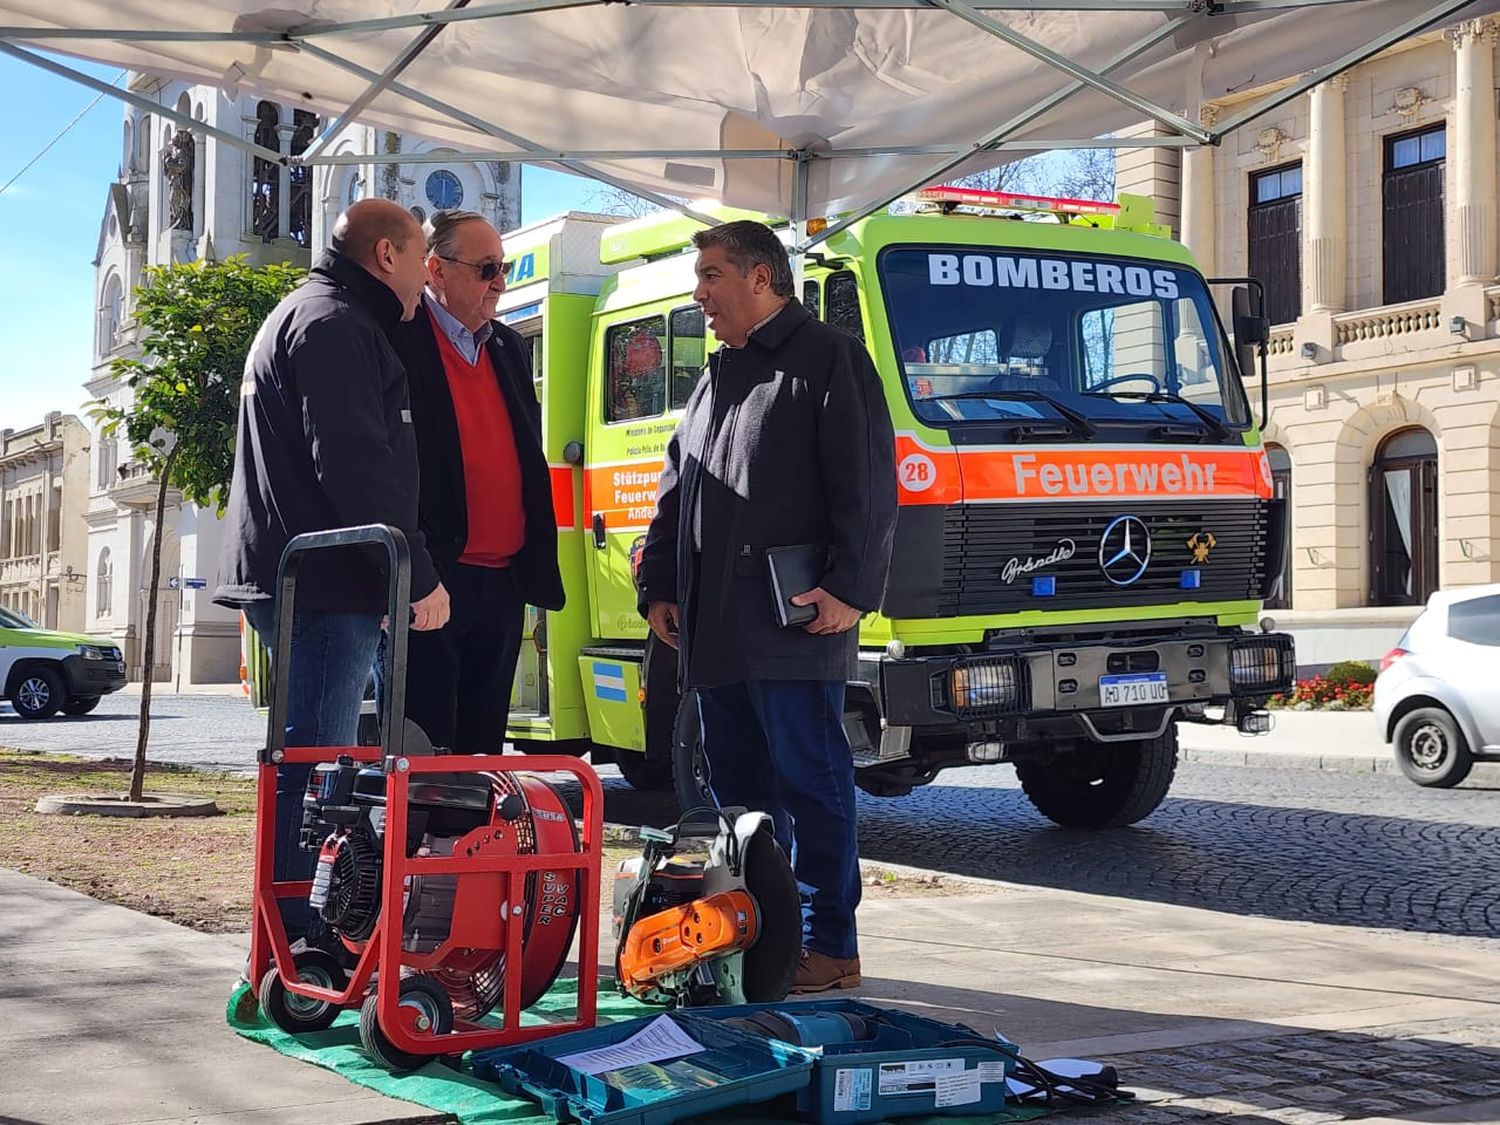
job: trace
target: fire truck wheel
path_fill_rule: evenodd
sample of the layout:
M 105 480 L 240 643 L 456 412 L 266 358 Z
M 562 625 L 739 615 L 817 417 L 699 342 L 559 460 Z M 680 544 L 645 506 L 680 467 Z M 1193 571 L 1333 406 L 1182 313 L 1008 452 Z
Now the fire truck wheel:
M 1155 810 L 1166 795 L 1174 775 L 1178 757 L 1177 729 L 1174 723 L 1159 737 L 1137 741 L 1085 746 L 1072 753 L 1016 762 L 1017 774 L 1026 795 L 1039 813 L 1061 826 L 1073 828 L 1108 828 L 1128 826 L 1142 819 Z
M 673 787 L 673 772 L 671 761 L 649 761 L 645 754 L 634 750 L 620 748 L 614 750 L 614 760 L 627 783 L 636 791 L 667 791 Z
M 708 785 L 708 768 L 702 745 L 701 723 L 695 691 L 690 690 L 681 698 L 674 726 L 672 756 L 674 785 L 680 810 L 684 811 L 698 807 L 715 805 Z
M 425 1027 L 419 1026 L 418 1033 L 423 1037 L 441 1037 L 452 1031 L 454 1022 L 452 1001 L 443 986 L 428 976 L 414 975 L 401 979 L 398 1002 L 399 1008 L 411 1010 L 417 1019 L 426 1023 Z M 361 1008 L 359 1028 L 361 1042 L 368 1056 L 392 1071 L 401 1072 L 415 1070 L 431 1060 L 440 1052 L 421 1054 L 404 1051 L 394 1046 L 379 1025 L 377 1013 L 377 995 L 371 994 Z
M 331 1025 L 342 1010 L 328 1002 L 309 999 L 287 991 L 279 971 L 273 966 L 262 979 L 258 992 L 261 1010 L 271 1022 L 283 1031 L 293 1034 L 304 1034 L 322 1031 Z M 320 949 L 309 949 L 294 955 L 294 964 L 299 982 L 332 989 L 345 987 L 346 977 L 340 965 L 332 955 Z

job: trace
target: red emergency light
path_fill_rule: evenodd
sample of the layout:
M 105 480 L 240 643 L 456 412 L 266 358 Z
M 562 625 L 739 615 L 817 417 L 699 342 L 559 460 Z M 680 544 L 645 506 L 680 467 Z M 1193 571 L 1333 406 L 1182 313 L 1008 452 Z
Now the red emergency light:
M 957 206 L 966 206 L 999 210 L 1043 212 L 1076 215 L 1117 215 L 1120 210 L 1120 204 L 1102 201 L 1040 196 L 946 185 L 940 185 L 915 191 L 911 198 L 918 202 Z

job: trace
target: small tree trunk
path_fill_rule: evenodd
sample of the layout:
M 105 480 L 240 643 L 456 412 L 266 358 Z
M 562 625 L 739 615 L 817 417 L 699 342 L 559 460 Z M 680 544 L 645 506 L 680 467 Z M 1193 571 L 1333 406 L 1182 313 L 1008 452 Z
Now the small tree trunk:
M 176 444 L 168 454 L 160 471 L 155 511 L 156 524 L 148 583 L 149 592 L 145 627 L 146 631 L 143 658 L 144 670 L 136 750 L 131 774 L 128 801 L 137 802 L 142 800 L 150 722 L 150 711 L 155 653 L 156 628 L 165 506 L 170 477 L 177 453 Z

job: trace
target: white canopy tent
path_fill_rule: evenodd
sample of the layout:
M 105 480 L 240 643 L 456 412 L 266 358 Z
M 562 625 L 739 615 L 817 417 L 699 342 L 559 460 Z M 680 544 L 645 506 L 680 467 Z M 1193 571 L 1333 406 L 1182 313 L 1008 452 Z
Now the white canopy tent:
M 566 167 L 672 205 L 670 197 L 702 197 L 790 218 L 869 212 L 920 185 L 972 172 L 1040 149 L 1211 144 L 1333 75 L 1422 30 L 1500 9 L 1500 0 L 460 0 L 441 7 L 424 0 L 200 0 L 0 0 L 0 50 L 277 161 L 305 164 L 415 162 L 413 153 L 329 156 L 332 138 L 353 119 L 422 137 L 456 149 L 427 159 L 512 160 Z M 77 72 L 34 48 L 217 85 L 230 95 L 248 92 L 318 111 L 330 124 L 301 156 L 288 157 Z M 1199 102 L 1269 85 L 1276 91 L 1212 127 L 1197 122 Z M 1161 123 L 1168 135 L 1124 140 L 1103 135 L 1146 119 Z

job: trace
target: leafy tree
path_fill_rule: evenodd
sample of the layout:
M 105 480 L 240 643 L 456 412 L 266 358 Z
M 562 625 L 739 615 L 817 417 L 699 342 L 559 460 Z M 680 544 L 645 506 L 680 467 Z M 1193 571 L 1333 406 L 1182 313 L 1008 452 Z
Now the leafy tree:
M 144 284 L 136 290 L 134 319 L 138 325 L 142 357 L 114 359 L 111 370 L 132 389 L 132 401 L 121 408 L 101 399 L 91 411 L 105 437 L 123 431 L 136 459 L 156 476 L 155 528 L 149 576 L 139 728 L 128 799 L 141 800 L 148 742 L 162 540 L 168 489 L 177 488 L 189 501 L 222 514 L 226 504 L 232 471 L 240 386 L 245 360 L 261 323 L 280 300 L 300 282 L 304 271 L 287 263 L 254 266 L 241 255 L 219 262 L 200 261 L 147 268 Z

